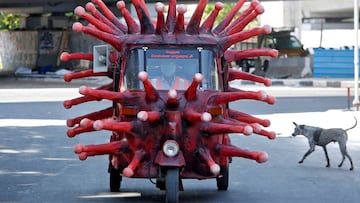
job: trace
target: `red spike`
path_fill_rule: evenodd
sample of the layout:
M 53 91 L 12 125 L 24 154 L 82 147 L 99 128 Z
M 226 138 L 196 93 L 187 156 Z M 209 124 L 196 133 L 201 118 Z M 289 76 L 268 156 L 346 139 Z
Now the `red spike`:
M 63 52 L 60 56 L 61 61 L 62 61 L 66 62 L 70 60 L 86 60 L 93 61 L 93 55 L 92 51 L 91 53 L 71 53 L 71 54 L 67 52 Z
M 246 1 L 247 0 L 239 0 L 229 13 L 227 15 L 219 24 L 214 30 L 213 33 L 218 34 L 226 28 L 230 23 L 234 17 Z
M 227 50 L 224 55 L 225 59 L 228 61 L 234 61 L 245 58 L 248 58 L 262 56 L 269 56 L 274 58 L 278 57 L 278 50 L 274 49 L 249 49 L 245 50 Z
M 120 151 L 120 150 L 122 146 L 122 142 L 120 141 L 116 141 L 112 142 L 104 144 L 92 145 L 88 145 L 84 146 L 79 144 L 75 146 L 74 151 L 77 154 L 79 154 L 79 159 L 82 160 L 86 160 L 88 156 L 94 156 L 99 155 L 112 154 L 117 152 Z
M 131 15 L 129 11 L 127 10 L 125 6 L 125 2 L 123 1 L 118 1 L 116 5 L 118 9 L 122 14 L 128 26 L 128 33 L 130 34 L 134 33 L 138 33 L 140 32 L 140 28 L 136 21 L 134 19 Z
M 223 31 L 220 33 L 219 34 L 219 35 L 224 36 L 234 34 L 234 33 L 242 31 L 246 26 L 247 24 L 253 20 L 260 14 L 264 12 L 264 9 L 257 0 L 253 1 L 252 1 L 249 7 L 238 17 Z
M 98 120 L 94 122 L 93 127 L 96 130 L 106 130 L 115 131 L 119 132 L 130 133 L 134 126 L 135 125 L 131 122 L 121 122 L 110 119 L 107 119 L 103 120 Z
M 100 21 L 93 16 L 88 14 L 83 7 L 79 6 L 75 8 L 74 13 L 78 16 L 84 19 L 93 25 L 98 29 L 104 32 L 106 32 L 112 34 L 118 34 L 117 30 L 116 30 Z
M 270 121 L 267 119 L 260 119 L 245 113 L 230 109 L 229 110 L 229 117 L 243 122 L 250 123 L 258 123 L 263 126 L 266 127 L 270 126 Z
M 196 73 L 193 78 L 193 80 L 191 84 L 185 92 L 184 94 L 186 99 L 189 101 L 192 101 L 196 99 L 197 97 L 196 91 L 197 91 L 198 86 L 201 82 L 203 79 L 203 75 L 200 73 Z
M 268 95 L 263 91 L 254 92 L 252 91 L 243 91 L 239 92 L 222 92 L 212 96 L 209 100 L 209 104 L 210 103 L 215 105 L 224 104 L 238 100 L 243 99 L 250 99 L 262 101 L 266 102 L 270 104 L 273 104 L 275 99 L 274 98 L 274 97 Z
M 270 86 L 272 83 L 273 82 L 269 79 L 263 77 L 248 73 L 241 71 L 236 70 L 231 68 L 228 69 L 229 76 L 228 81 L 237 80 L 235 79 L 240 79 L 245 80 L 252 81 L 264 84 L 266 86 Z
M 107 72 L 102 72 L 94 73 L 92 69 L 88 69 L 83 71 L 71 73 L 66 73 L 64 76 L 64 81 L 69 82 L 73 80 L 73 79 L 77 79 L 89 77 L 98 76 L 109 76 L 109 73 Z
M 93 27 L 89 26 L 84 26 L 80 23 L 79 22 L 75 22 L 73 25 L 73 30 L 76 32 L 81 32 L 94 36 L 94 37 L 99 39 L 112 45 L 115 49 L 120 50 L 121 50 L 123 40 L 119 35 L 115 35 L 103 32 Z
M 200 147 L 198 151 L 201 159 L 209 166 L 210 170 L 213 175 L 218 175 L 220 172 L 220 167 L 212 158 L 210 153 L 208 149 L 204 149 L 203 147 Z
M 125 95 L 127 93 L 109 91 L 107 90 L 99 90 L 90 88 L 85 86 L 81 86 L 79 89 L 79 93 L 84 95 L 88 95 L 99 98 L 106 99 L 111 101 L 115 101 L 116 100 L 121 103 L 124 101 Z
M 86 127 L 86 128 L 81 126 L 77 126 L 77 127 L 70 129 L 67 130 L 67 136 L 71 138 L 74 137 L 79 134 L 87 132 L 91 132 L 95 131 L 93 127 Z
M 261 132 L 256 132 L 256 134 L 265 136 L 266 137 L 272 140 L 276 138 L 276 133 L 274 132 L 270 132 L 262 129 L 262 130 L 259 131 Z
M 185 119 L 191 122 L 196 123 L 202 121 L 207 122 L 211 120 L 212 118 L 211 114 L 207 112 L 201 113 L 198 112 L 193 109 L 189 108 L 188 108 L 184 110 L 184 114 L 183 115 Z
M 184 31 L 184 14 L 187 10 L 187 9 L 186 5 L 179 5 L 177 8 L 178 13 L 175 25 L 174 32 L 175 33 L 183 33 Z
M 113 112 L 112 106 L 108 108 L 98 111 L 94 112 L 81 116 L 72 119 L 68 119 L 67 121 L 67 125 L 68 127 L 72 127 L 80 123 L 80 121 L 86 118 L 93 120 L 96 120 L 108 118 L 112 116 Z
M 104 14 L 109 21 L 110 21 L 116 26 L 124 32 L 127 30 L 125 28 L 124 30 L 124 25 L 120 23 L 120 22 L 116 16 L 110 10 L 105 4 L 102 0 L 92 0 L 100 9 Z
M 124 34 L 122 33 L 126 32 L 127 28 L 126 26 L 120 23 L 121 24 L 116 24 L 121 27 L 118 27 L 108 19 L 101 13 L 97 10 L 95 5 L 93 3 L 89 2 L 90 3 L 87 3 L 85 7 L 87 11 L 88 11 L 96 18 L 105 24 L 111 27 L 119 33 L 117 34 Z
M 143 82 L 144 87 L 146 95 L 146 100 L 151 101 L 157 101 L 159 97 L 159 95 L 156 89 L 152 86 L 151 82 L 148 78 L 148 73 L 143 71 L 141 72 L 139 72 L 138 76 L 139 80 Z
M 157 111 L 141 111 L 137 114 L 137 118 L 142 121 L 147 121 L 151 123 L 157 121 L 161 119 L 161 113 Z
M 217 17 L 219 13 L 223 8 L 224 7 L 223 3 L 219 2 L 216 2 L 214 8 L 210 14 L 205 20 L 201 26 L 200 31 L 202 33 L 209 33 L 211 30 Z
M 204 10 L 208 2 L 208 0 L 199 0 L 199 2 L 190 20 L 186 29 L 186 32 L 189 34 L 199 34 L 200 30 L 199 28 L 200 28 L 201 19 L 204 12 Z
M 69 109 L 70 108 L 74 105 L 76 105 L 91 101 L 99 101 L 103 98 L 93 97 L 95 96 L 86 95 L 88 96 L 84 96 L 69 100 L 65 100 L 63 104 L 65 108 Z M 113 88 L 113 83 L 110 83 L 110 84 L 102 86 L 96 89 L 103 90 L 107 90 L 111 91 Z
M 174 31 L 176 15 L 176 0 L 169 0 L 168 12 L 166 22 L 166 27 L 168 31 L 168 32 L 172 32 Z
M 167 97 L 168 95 L 167 103 L 166 101 L 167 106 L 176 107 L 178 107 L 179 103 L 179 100 L 177 98 L 177 91 L 174 89 L 170 89 L 168 92 Z
M 255 36 L 262 34 L 267 34 L 271 33 L 271 27 L 266 25 L 260 28 L 254 28 L 250 30 L 248 30 L 231 35 L 225 37 L 221 39 L 220 44 L 224 45 L 223 46 L 223 49 L 224 51 L 228 49 L 230 46 L 234 44 L 242 41 Z
M 156 34 L 160 34 L 165 32 L 165 27 L 164 10 L 164 4 L 160 2 L 157 2 L 155 5 L 155 9 L 157 13 L 157 19 L 156 30 Z
M 132 160 L 128 166 L 123 170 L 123 175 L 127 177 L 132 177 L 134 175 L 134 171 L 140 164 L 140 162 L 143 158 L 146 153 L 143 149 L 140 149 L 136 151 Z
M 133 6 L 135 7 L 141 26 L 141 33 L 144 34 L 153 34 L 155 30 L 153 24 L 152 24 L 150 15 L 146 5 L 143 0 L 132 0 Z
M 233 146 L 229 145 L 218 145 L 216 148 L 216 150 L 220 155 L 230 157 L 241 157 L 254 160 L 260 163 L 266 162 L 268 158 L 268 154 L 265 152 L 258 152 L 250 151 Z
M 253 131 L 252 127 L 248 125 L 240 125 L 228 124 L 224 124 L 205 122 L 207 123 L 202 123 L 200 127 L 200 130 L 206 133 L 212 134 L 231 133 L 242 133 L 245 135 L 250 135 Z

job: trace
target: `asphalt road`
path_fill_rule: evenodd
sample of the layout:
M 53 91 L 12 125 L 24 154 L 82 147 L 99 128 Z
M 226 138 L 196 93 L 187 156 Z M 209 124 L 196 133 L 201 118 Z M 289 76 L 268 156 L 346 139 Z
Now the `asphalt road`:
M 108 193 L 107 156 L 89 158 L 85 161 L 79 161 L 73 152 L 73 146 L 78 143 L 85 144 L 98 144 L 107 142 L 109 132 L 103 132 L 83 134 L 71 139 L 66 136 L 65 118 L 83 114 L 95 109 L 107 107 L 110 103 L 102 102 L 96 102 L 78 106 L 69 110 L 64 109 L 60 100 L 64 98 L 70 98 L 77 92 L 72 89 L 62 92 L 59 88 L 55 94 L 44 90 L 39 101 L 35 102 L 40 90 L 32 90 L 14 89 L 10 92 L 0 91 L 2 103 L 0 103 L 0 202 L 162 202 L 164 198 L 164 192 L 157 190 L 153 184 L 147 179 L 124 179 L 121 192 L 113 194 Z M 216 191 L 216 180 L 184 180 L 185 191 L 180 192 L 180 202 L 310 202 L 327 202 L 331 203 L 346 202 L 358 202 L 360 198 L 360 171 L 359 167 L 360 159 L 360 141 L 354 140 L 348 143 L 348 150 L 353 159 L 355 166 L 355 171 L 349 171 L 349 164 L 346 160 L 342 168 L 336 167 L 341 159 L 337 144 L 330 144 L 328 150 L 332 165 L 332 168 L 325 168 L 326 163 L 324 155 L 320 147 L 301 165 L 297 163 L 308 148 L 306 139 L 299 137 L 294 138 L 282 137 L 272 140 L 255 135 L 247 137 L 239 135 L 232 135 L 232 143 L 237 146 L 251 150 L 260 151 L 265 151 L 270 155 L 267 163 L 259 164 L 251 160 L 235 158 L 230 167 L 230 181 L 229 190 L 225 192 Z M 270 106 L 262 103 L 242 101 L 232 104 L 232 108 L 239 108 L 250 114 L 289 112 L 300 112 L 312 110 L 322 111 L 326 109 L 339 108 L 346 108 L 346 98 L 342 95 L 342 90 L 337 90 L 339 94 L 327 96 L 289 97 L 278 96 L 276 105 Z M 27 101 L 16 101 L 17 96 Z

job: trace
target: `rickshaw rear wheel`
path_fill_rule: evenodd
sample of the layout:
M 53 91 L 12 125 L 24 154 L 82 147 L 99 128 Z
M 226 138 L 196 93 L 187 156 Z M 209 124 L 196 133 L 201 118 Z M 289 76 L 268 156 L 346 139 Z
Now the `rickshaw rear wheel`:
M 179 168 L 168 168 L 167 171 L 165 180 L 166 194 L 166 203 L 178 203 L 179 201 Z
M 221 167 L 221 176 L 216 178 L 217 184 L 217 186 L 218 190 L 225 191 L 228 189 L 229 181 L 229 170 L 228 166 L 224 166 L 226 167 Z
M 110 164 L 109 168 L 110 178 L 110 191 L 113 192 L 119 192 L 120 190 L 121 182 L 122 180 L 122 176 L 120 174 L 120 170 L 113 167 L 111 163 Z

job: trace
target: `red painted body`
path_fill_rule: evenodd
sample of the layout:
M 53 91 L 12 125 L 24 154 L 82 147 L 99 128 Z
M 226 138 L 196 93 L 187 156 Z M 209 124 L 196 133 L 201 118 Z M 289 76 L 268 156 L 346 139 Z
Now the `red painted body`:
M 261 56 L 277 56 L 277 50 L 227 50 L 232 45 L 253 36 L 270 32 L 269 26 L 244 31 L 246 25 L 263 12 L 263 7 L 255 0 L 251 4 L 238 18 L 234 17 L 246 0 L 240 0 L 220 24 L 213 28 L 215 19 L 223 7 L 222 3 L 216 3 L 213 12 L 201 23 L 201 18 L 208 0 L 200 0 L 197 9 L 188 23 L 184 21 L 185 6 L 176 6 L 176 0 L 169 0 L 169 7 L 166 20 L 163 3 L 158 3 L 154 6 L 158 16 L 155 21 L 149 17 L 149 12 L 144 0 L 132 0 L 137 12 L 140 24 L 131 17 L 122 0 L 116 4 L 126 23 L 120 22 L 101 0 L 94 0 L 85 7 L 75 8 L 75 14 L 89 22 L 89 26 L 74 22 L 73 30 L 90 35 L 103 41 L 113 47 L 109 56 L 110 64 L 106 72 L 97 72 L 92 69 L 65 75 L 65 81 L 93 76 L 106 77 L 113 79 L 112 83 L 97 88 L 81 87 L 79 92 L 84 96 L 63 102 L 66 108 L 92 101 L 109 100 L 114 103 L 111 107 L 68 120 L 67 124 L 70 128 L 67 133 L 70 138 L 85 132 L 104 130 L 110 131 L 112 135 L 109 143 L 97 145 L 76 145 L 75 150 L 81 160 L 91 156 L 110 154 L 110 174 L 114 176 L 114 172 L 122 176 L 134 178 L 158 178 L 158 188 L 163 189 L 163 178 L 167 171 L 175 167 L 179 172 L 179 179 L 189 178 L 198 179 L 217 178 L 220 190 L 227 189 L 227 183 L 220 179 L 227 174 L 231 157 L 240 157 L 254 160 L 261 163 L 267 160 L 267 154 L 263 152 L 254 152 L 231 145 L 230 133 L 249 135 L 257 134 L 272 139 L 276 138 L 274 133 L 261 128 L 270 126 L 269 120 L 257 118 L 241 111 L 227 108 L 230 102 L 246 99 L 262 101 L 271 104 L 275 103 L 275 98 L 261 91 L 253 92 L 230 87 L 229 82 L 235 80 L 249 80 L 269 86 L 272 82 L 268 79 L 232 69 L 229 62 L 243 58 Z M 157 90 L 151 82 L 151 73 L 147 71 L 147 62 L 158 58 L 146 54 L 159 49 L 168 57 L 193 56 L 193 52 L 198 58 L 194 61 L 201 70 L 194 74 L 189 87 L 184 90 Z M 130 64 L 132 51 L 142 52 L 146 58 L 142 65 L 143 69 L 136 67 L 137 78 L 133 77 L 129 83 L 128 73 L 136 68 Z M 65 61 L 77 59 L 96 60 L 91 53 L 63 53 L 61 59 Z M 163 153 L 163 146 L 167 141 L 176 142 L 180 151 L 172 158 Z M 207 63 L 216 69 L 206 70 L 203 56 L 212 56 Z M 213 88 L 206 84 L 213 80 Z M 178 55 L 183 51 L 189 55 Z M 130 88 L 134 83 L 137 88 Z M 117 190 L 112 185 L 111 190 Z M 210 78 L 215 74 L 216 78 Z M 161 64 L 151 64 L 156 66 Z

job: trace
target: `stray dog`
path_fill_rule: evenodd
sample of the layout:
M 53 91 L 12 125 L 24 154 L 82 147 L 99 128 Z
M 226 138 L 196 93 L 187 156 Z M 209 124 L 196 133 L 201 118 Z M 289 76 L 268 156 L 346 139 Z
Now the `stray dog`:
M 354 116 L 355 120 L 355 125 L 345 130 L 340 128 L 335 128 L 325 129 L 317 127 L 303 125 L 299 125 L 294 122 L 293 123 L 295 126 L 294 132 L 291 136 L 303 135 L 307 138 L 310 146 L 310 149 L 304 154 L 302 158 L 299 162 L 299 164 L 303 163 L 304 159 L 313 152 L 315 151 L 315 146 L 317 145 L 322 147 L 325 153 L 327 163 L 326 167 L 330 167 L 330 162 L 327 151 L 326 145 L 331 142 L 338 142 L 339 146 L 342 156 L 342 160 L 338 167 L 341 167 L 346 157 L 349 159 L 351 165 L 350 170 L 354 169 L 352 160 L 346 149 L 346 143 L 348 138 L 347 131 L 354 128 L 357 124 L 357 120 Z

